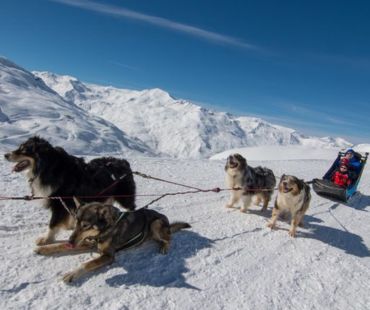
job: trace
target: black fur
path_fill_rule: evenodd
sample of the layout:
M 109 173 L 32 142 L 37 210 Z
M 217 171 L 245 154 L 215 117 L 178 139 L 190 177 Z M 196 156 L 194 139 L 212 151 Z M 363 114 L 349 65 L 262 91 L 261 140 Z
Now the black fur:
M 62 147 L 54 147 L 47 141 L 39 137 L 31 137 L 16 150 L 4 156 L 9 160 L 13 156 L 26 156 L 34 159 L 35 164 L 32 168 L 30 183 L 32 188 L 32 184 L 37 179 L 42 188 L 46 188 L 50 187 L 53 190 L 49 196 L 58 196 L 67 197 L 78 196 L 83 202 L 99 201 L 103 201 L 108 198 L 82 198 L 85 196 L 95 196 L 110 186 L 118 179 L 122 176 L 126 175 L 123 179 L 103 193 L 102 196 L 127 195 L 127 197 L 119 197 L 113 198 L 123 207 L 130 210 L 135 210 L 135 193 L 136 189 L 130 165 L 126 160 L 109 157 L 98 158 L 86 163 L 84 159 L 68 154 Z M 59 200 L 54 200 L 48 199 L 45 206 L 51 210 L 51 217 L 48 228 L 52 229 L 67 220 L 69 214 Z M 72 199 L 63 199 L 69 210 L 75 212 L 75 205 Z
M 255 167 L 248 166 L 243 177 L 244 177 L 244 183 L 249 191 L 250 194 L 252 192 L 249 190 L 258 189 L 271 189 L 272 191 L 276 184 L 276 180 L 274 174 L 272 170 L 268 168 L 259 166 L 254 168 Z

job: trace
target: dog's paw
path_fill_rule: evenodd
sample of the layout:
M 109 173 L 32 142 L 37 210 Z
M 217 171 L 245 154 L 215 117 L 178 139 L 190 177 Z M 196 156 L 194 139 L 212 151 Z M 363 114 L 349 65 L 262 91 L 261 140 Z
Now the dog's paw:
M 160 252 L 159 250 L 160 254 L 165 255 L 168 253 L 168 249 L 164 247 L 160 248 Z
M 69 272 L 64 275 L 62 279 L 64 283 L 69 284 L 73 282 L 78 276 L 77 276 L 76 272 L 72 271 L 73 272 Z
M 168 253 L 169 247 L 167 244 L 162 244 L 164 245 L 160 246 L 159 252 L 164 255 L 166 255 Z
M 274 224 L 270 222 L 269 222 L 265 225 L 268 227 L 272 229 L 275 229 L 275 224 Z
M 35 244 L 39 246 L 46 245 L 52 243 L 52 242 L 53 241 L 48 238 L 44 236 L 40 236 L 42 237 L 37 238 L 35 243 L 37 243 Z
M 231 204 L 227 204 L 226 203 L 225 208 L 233 208 L 233 205 Z
M 39 246 L 34 249 L 34 253 L 40 255 L 47 255 L 47 253 L 44 247 L 40 246 Z
M 293 238 L 295 238 L 296 234 L 296 231 L 292 229 L 289 230 L 289 235 Z

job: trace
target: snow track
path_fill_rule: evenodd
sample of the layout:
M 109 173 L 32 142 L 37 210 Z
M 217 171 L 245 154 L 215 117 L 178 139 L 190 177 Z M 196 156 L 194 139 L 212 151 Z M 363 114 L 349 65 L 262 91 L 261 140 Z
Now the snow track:
M 192 229 L 175 233 L 169 254 L 164 256 L 158 253 L 157 244 L 149 242 L 138 248 L 119 253 L 113 265 L 82 279 L 70 287 L 60 281 L 63 274 L 90 258 L 90 254 L 54 257 L 42 257 L 33 253 L 34 241 L 46 228 L 49 216 L 48 211 L 41 208 L 38 201 L 0 201 L 1 278 L 0 291 L 0 309 L 221 309 L 370 309 L 370 224 L 370 174 L 367 166 L 359 188 L 361 194 L 355 196 L 348 206 L 332 202 L 313 194 L 312 202 L 305 219 L 306 227 L 298 229 L 297 237 L 293 239 L 288 236 L 289 223 L 278 220 L 278 230 L 272 231 L 265 226 L 271 214 L 272 201 L 267 212 L 262 214 L 258 205 L 247 214 L 224 208 L 228 198 L 228 193 L 202 193 L 186 196 L 167 197 L 153 205 L 153 209 L 165 213 L 171 221 L 187 221 L 192 225 Z M 224 161 L 194 160 L 182 160 L 129 157 L 133 170 L 202 188 L 224 187 Z M 326 160 L 293 160 L 279 161 L 249 162 L 253 166 L 261 164 L 271 168 L 277 176 L 283 173 L 293 174 L 307 180 L 321 176 L 331 162 Z M 29 195 L 27 181 L 20 175 L 10 174 L 10 164 L 0 161 L 2 176 L 0 181 L 1 195 Z M 183 190 L 176 186 L 136 177 L 138 194 L 159 193 Z M 152 197 L 138 197 L 138 207 L 150 201 Z M 67 238 L 67 233 L 60 237 Z

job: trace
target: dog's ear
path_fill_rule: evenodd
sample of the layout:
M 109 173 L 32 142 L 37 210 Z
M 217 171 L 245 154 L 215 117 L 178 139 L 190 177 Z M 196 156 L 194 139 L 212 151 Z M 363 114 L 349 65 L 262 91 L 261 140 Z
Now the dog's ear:
M 77 209 L 82 205 L 81 201 L 77 198 L 78 197 L 73 196 L 73 200 Z
M 298 179 L 297 177 L 297 185 L 300 191 L 304 188 L 304 181 L 302 179 Z
M 109 197 L 104 203 L 104 205 L 113 205 L 114 203 L 114 198 L 113 197 Z
M 97 220 L 96 225 L 99 230 L 100 230 L 104 229 L 107 225 L 108 223 L 112 223 L 113 221 L 112 215 L 109 209 L 107 208 L 103 208 L 97 212 Z
M 246 158 L 245 158 L 240 154 L 236 153 L 235 155 L 234 153 L 234 156 L 238 161 L 239 162 L 242 169 L 246 168 L 247 166 L 247 162 Z

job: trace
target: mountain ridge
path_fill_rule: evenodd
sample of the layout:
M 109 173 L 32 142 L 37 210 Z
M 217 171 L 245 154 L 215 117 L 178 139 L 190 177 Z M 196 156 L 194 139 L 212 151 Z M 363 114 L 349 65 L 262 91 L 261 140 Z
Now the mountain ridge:
M 82 82 L 73 77 L 60 75 L 53 73 L 36 71 L 33 73 L 66 99 L 73 102 L 90 113 L 98 115 L 111 122 L 132 137 L 137 137 L 152 149 L 172 157 L 189 158 L 208 157 L 228 149 L 250 146 L 271 145 L 303 145 L 317 147 L 347 147 L 352 144 L 342 138 L 322 137 L 309 137 L 293 129 L 270 123 L 260 118 L 244 116 L 235 116 L 226 112 L 216 112 L 197 105 L 186 100 L 175 98 L 165 91 L 157 88 L 138 91 L 105 86 Z

